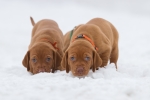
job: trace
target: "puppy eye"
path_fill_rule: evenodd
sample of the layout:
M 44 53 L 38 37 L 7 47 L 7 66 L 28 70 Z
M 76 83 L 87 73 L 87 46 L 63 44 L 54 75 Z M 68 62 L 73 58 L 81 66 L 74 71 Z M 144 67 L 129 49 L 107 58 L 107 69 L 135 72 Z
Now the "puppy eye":
M 37 61 L 36 58 L 33 58 L 32 61 L 34 63 L 38 62 Z
M 84 59 L 87 61 L 91 60 L 90 59 L 90 57 L 85 57 Z
M 75 61 L 76 60 L 75 57 L 70 57 L 70 58 L 71 61 Z
M 46 60 L 48 63 L 50 61 L 50 57 L 49 56 Z

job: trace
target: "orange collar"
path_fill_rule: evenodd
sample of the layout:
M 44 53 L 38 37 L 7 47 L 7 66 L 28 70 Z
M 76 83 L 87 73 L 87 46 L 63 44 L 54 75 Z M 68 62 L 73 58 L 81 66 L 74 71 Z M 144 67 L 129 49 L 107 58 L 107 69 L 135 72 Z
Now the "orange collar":
M 42 38 L 41 40 L 45 40 L 49 43 L 57 50 L 58 50 L 60 49 L 56 47 L 57 42 L 51 43 L 53 42 L 51 42 L 47 39 L 46 38 Z
M 84 38 L 89 41 L 96 50 L 98 50 L 98 49 L 95 45 L 93 41 L 87 36 L 83 34 L 80 34 L 74 38 L 72 42 L 73 42 L 77 39 L 80 38 Z

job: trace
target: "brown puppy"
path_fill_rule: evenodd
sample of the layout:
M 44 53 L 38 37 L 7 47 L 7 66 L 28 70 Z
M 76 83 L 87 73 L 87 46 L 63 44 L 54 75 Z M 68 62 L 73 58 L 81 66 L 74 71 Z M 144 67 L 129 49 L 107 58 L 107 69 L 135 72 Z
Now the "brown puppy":
M 93 72 L 99 67 L 103 67 L 107 65 L 107 64 L 110 59 L 110 63 L 115 63 L 117 70 L 117 63 L 119 50 L 118 52 L 118 37 L 119 39 L 118 33 L 115 27 L 109 22 L 101 18 L 94 18 L 87 23 L 83 25 L 80 25 L 74 30 L 71 38 L 71 32 L 68 32 L 64 37 L 64 47 L 65 55 L 64 55 L 61 63 L 64 68 L 65 66 L 67 74 L 71 69 L 72 74 L 76 76 L 83 76 L 87 75 L 91 67 L 93 71 Z
M 34 26 L 32 31 L 32 35 L 30 44 L 27 52 L 22 62 L 22 64 L 28 69 L 26 70 L 34 74 L 41 72 L 51 72 L 52 70 L 53 74 L 56 69 L 61 70 L 60 64 L 63 54 L 62 47 L 63 49 L 63 36 L 62 32 L 59 28 L 58 24 L 54 21 L 53 20 L 45 19 L 40 21 L 35 24 L 35 23 L 32 17 L 30 17 L 32 25 Z

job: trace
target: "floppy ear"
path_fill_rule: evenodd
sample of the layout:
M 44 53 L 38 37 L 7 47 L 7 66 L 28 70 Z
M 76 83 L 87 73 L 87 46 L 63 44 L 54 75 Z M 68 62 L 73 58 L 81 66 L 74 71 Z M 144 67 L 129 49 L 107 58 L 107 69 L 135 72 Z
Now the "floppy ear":
M 52 70 L 52 73 L 54 73 L 57 68 L 60 67 L 62 58 L 59 53 L 58 53 L 55 51 L 53 51 L 54 62 Z
M 30 69 L 29 61 L 30 59 L 30 52 L 28 51 L 24 57 L 24 58 L 22 62 L 23 66 L 27 68 L 27 71 L 31 70 Z
M 99 55 L 96 51 L 93 51 L 93 62 L 92 71 L 95 72 L 95 69 L 99 67 L 100 65 L 101 67 L 102 61 Z
M 65 68 L 67 73 L 69 73 L 69 69 L 68 60 L 68 52 L 66 51 L 63 57 L 61 62 L 61 66 Z

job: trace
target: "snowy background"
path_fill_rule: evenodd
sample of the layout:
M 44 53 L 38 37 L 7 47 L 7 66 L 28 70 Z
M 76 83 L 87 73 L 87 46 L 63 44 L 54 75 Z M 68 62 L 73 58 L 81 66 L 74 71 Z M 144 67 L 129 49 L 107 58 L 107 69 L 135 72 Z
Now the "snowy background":
M 150 100 L 150 34 L 150 0 L 17 0 L 0 0 L 0 100 Z M 118 71 L 115 70 L 114 64 L 109 64 L 106 69 L 102 68 L 94 73 L 90 72 L 88 76 L 80 79 L 71 75 L 71 73 L 67 74 L 63 70 L 62 72 L 58 71 L 54 74 L 50 73 L 43 73 L 32 75 L 25 70 L 27 69 L 22 66 L 22 60 L 27 50 L 30 41 L 31 35 L 32 26 L 29 17 L 31 16 L 34 18 L 35 22 L 45 18 L 55 20 L 59 25 L 64 34 L 78 24 L 85 23 L 91 19 L 95 17 L 100 17 L 105 19 L 109 21 L 114 24 L 118 31 L 120 36 L 119 42 L 119 46 L 120 52 L 118 63 Z

